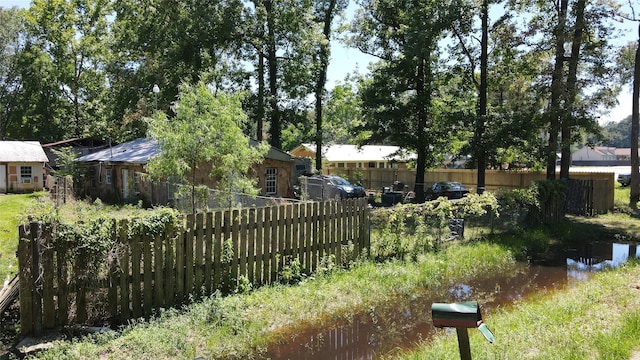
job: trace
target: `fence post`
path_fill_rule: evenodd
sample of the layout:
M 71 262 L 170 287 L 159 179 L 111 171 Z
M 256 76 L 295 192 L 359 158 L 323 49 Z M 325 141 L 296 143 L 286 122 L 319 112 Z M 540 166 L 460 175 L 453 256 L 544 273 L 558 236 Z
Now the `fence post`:
M 31 261 L 31 242 L 25 226 L 19 226 L 19 239 L 17 255 L 18 255 L 20 288 L 19 292 L 20 314 L 20 331 L 23 336 L 32 333 L 33 329 L 33 307 L 32 294 L 33 278 L 30 265 Z

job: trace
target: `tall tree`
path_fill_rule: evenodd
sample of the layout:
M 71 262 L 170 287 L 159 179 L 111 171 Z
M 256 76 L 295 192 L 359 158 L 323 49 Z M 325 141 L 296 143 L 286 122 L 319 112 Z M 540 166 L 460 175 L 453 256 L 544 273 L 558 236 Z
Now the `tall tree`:
M 488 107 L 487 96 L 488 88 L 487 79 L 489 55 L 488 56 L 489 38 L 489 0 L 482 0 L 480 4 L 481 33 L 480 40 L 480 72 L 479 81 L 476 75 L 476 60 L 474 56 L 463 39 L 463 32 L 466 32 L 464 28 L 453 28 L 454 32 L 458 38 L 460 45 L 470 64 L 469 69 L 469 76 L 477 91 L 477 98 L 476 113 L 474 119 L 474 129 L 471 150 L 477 166 L 477 193 L 482 194 L 485 188 L 485 181 L 487 162 L 486 144 L 485 133 Z
M 578 0 L 575 4 L 575 23 L 573 33 L 571 39 L 571 52 L 568 61 L 568 71 L 566 81 L 566 87 L 563 100 L 566 113 L 561 128 L 561 156 L 560 179 L 568 179 L 571 160 L 572 131 L 577 122 L 574 120 L 577 116 L 575 109 L 578 98 L 578 67 L 580 63 L 581 55 L 581 48 L 583 45 L 583 35 L 586 27 L 585 20 L 585 12 L 586 0 Z
M 555 5 L 557 17 L 557 21 L 554 26 L 553 37 L 555 41 L 554 64 L 552 75 L 550 90 L 551 94 L 550 98 L 548 115 L 549 121 L 549 135 L 547 153 L 547 179 L 551 180 L 555 180 L 558 145 L 558 138 L 561 125 L 561 101 L 563 86 L 563 74 L 565 58 L 564 53 L 564 47 L 566 40 L 566 32 L 567 12 L 569 0 L 556 0 Z
M 288 124 L 306 120 L 306 111 L 308 106 L 306 98 L 312 91 L 314 82 L 313 65 L 314 44 L 317 39 L 316 25 L 313 12 L 313 2 L 309 0 L 252 0 L 251 6 L 247 5 L 245 13 L 245 36 L 243 40 L 251 44 L 254 52 L 254 63 L 257 70 L 258 94 L 256 99 L 259 105 L 256 110 L 257 122 L 261 124 L 263 113 L 268 125 L 269 142 L 273 147 L 282 148 L 282 131 Z M 259 125 L 256 132 L 261 133 L 263 129 Z M 262 82 L 265 86 L 261 87 Z
M 243 88 L 241 63 L 238 54 L 243 5 L 240 0 L 199 1 L 195 0 L 114 0 L 115 19 L 113 25 L 113 38 L 111 49 L 114 55 L 109 64 L 110 102 L 112 110 L 110 127 L 121 140 L 144 136 L 146 126 L 143 119 L 157 109 L 170 113 L 172 103 L 177 97 L 180 82 L 185 81 L 193 83 L 204 80 L 219 88 L 230 87 L 234 89 Z M 158 84 L 160 92 L 156 94 L 151 91 L 154 84 Z
M 106 88 L 106 80 L 104 69 L 107 56 L 107 50 L 104 45 L 108 34 L 108 24 L 107 17 L 110 13 L 109 0 L 77 0 L 73 1 L 55 0 L 34 0 L 27 12 L 26 21 L 30 36 L 28 40 L 28 52 L 48 64 L 40 68 L 32 67 L 35 71 L 52 71 L 52 73 L 40 74 L 53 82 L 52 91 L 48 96 L 55 103 L 56 113 L 49 126 L 54 125 L 62 136 L 81 136 L 94 135 L 104 118 L 103 95 Z M 42 133 L 41 137 L 45 139 L 50 137 Z
M 638 137 L 640 134 L 640 21 L 636 20 L 638 23 L 638 40 L 635 52 L 634 63 L 632 101 L 632 112 L 631 151 L 631 180 L 630 205 L 632 209 L 637 209 L 637 204 L 640 199 L 640 171 L 639 173 L 640 161 L 638 151 Z
M 348 0 L 317 0 L 315 6 L 315 21 L 322 25 L 322 33 L 318 43 L 316 67 L 315 96 L 316 150 L 316 170 L 321 171 L 322 167 L 323 124 L 323 99 L 325 92 L 325 88 L 329 63 L 330 51 L 330 42 L 332 39 L 332 24 L 337 14 L 343 11 L 348 4 Z
M 412 150 L 417 153 L 415 186 L 416 200 L 421 202 L 424 198 L 424 173 L 427 167 L 435 164 L 436 153 L 441 149 L 441 144 L 447 142 L 447 135 L 443 127 L 436 126 L 440 115 L 434 106 L 434 94 L 437 88 L 438 42 L 454 22 L 467 15 L 468 5 L 461 1 L 444 2 L 433 0 L 410 0 L 400 3 L 389 0 L 365 0 L 360 2 L 363 10 L 357 14 L 354 22 L 352 42 L 363 52 L 379 57 L 381 61 L 372 70 L 372 79 L 364 82 L 362 90 L 363 103 L 368 119 L 366 128 L 371 131 L 370 142 L 386 142 Z
M 200 81 L 196 86 L 181 85 L 179 97 L 172 110 L 176 114 L 170 121 L 162 110 L 148 119 L 150 136 L 159 142 L 161 154 L 150 161 L 147 168 L 150 175 L 159 179 L 176 178 L 183 184 L 182 191 L 188 191 L 192 200 L 192 210 L 195 214 L 198 198 L 207 198 L 209 189 L 202 185 L 197 175 L 198 169 L 206 169 L 210 166 L 210 177 L 218 180 L 217 189 L 240 191 L 256 194 L 255 179 L 247 177 L 248 170 L 253 164 L 261 162 L 268 149 L 265 143 L 255 147 L 251 146 L 248 137 L 243 134 L 242 127 L 247 118 L 242 109 L 240 96 L 219 92 L 215 95 L 206 83 Z
M 635 42 L 631 42 L 621 49 L 620 55 L 618 58 L 618 66 L 621 77 L 623 83 L 632 83 L 632 104 L 630 140 L 631 154 L 630 208 L 637 209 L 637 205 L 640 200 L 640 164 L 638 138 L 640 135 L 640 18 L 636 14 L 634 5 L 630 0 L 628 4 L 631 14 L 619 14 L 619 16 L 625 20 L 638 23 L 638 40 Z
M 25 48 L 24 36 L 25 32 L 24 27 L 24 13 L 16 8 L 11 8 L 7 9 L 0 7 L 0 41 L 0 140 L 11 135 L 10 127 L 19 121 L 16 120 L 19 94 L 22 87 L 19 64 L 21 51 Z
M 611 104 L 619 89 L 613 81 L 611 64 L 613 53 L 610 41 L 612 36 L 611 14 L 614 3 L 576 0 L 534 1 L 537 9 L 530 23 L 530 31 L 540 32 L 541 37 L 534 37 L 542 40 L 532 44 L 543 54 L 548 53 L 548 58 L 552 58 L 549 71 L 550 79 L 546 82 L 548 101 L 545 112 L 548 123 L 548 139 L 546 155 L 547 163 L 547 179 L 556 179 L 556 162 L 558 151 L 562 151 L 561 168 L 561 177 L 567 178 L 570 162 L 571 146 L 580 132 L 593 132 L 597 130 L 596 113 L 598 106 Z M 548 77 L 543 73 L 542 78 Z

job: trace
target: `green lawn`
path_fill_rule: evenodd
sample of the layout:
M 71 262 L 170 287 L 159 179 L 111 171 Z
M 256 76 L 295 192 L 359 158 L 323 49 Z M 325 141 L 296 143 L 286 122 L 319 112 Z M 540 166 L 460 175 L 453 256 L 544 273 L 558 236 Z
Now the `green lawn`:
M 18 239 L 18 226 L 25 222 L 27 212 L 35 207 L 39 198 L 47 193 L 34 193 L 32 194 L 14 194 L 0 195 L 0 281 L 4 281 L 7 277 L 17 273 L 17 260 L 15 254 L 17 249 Z

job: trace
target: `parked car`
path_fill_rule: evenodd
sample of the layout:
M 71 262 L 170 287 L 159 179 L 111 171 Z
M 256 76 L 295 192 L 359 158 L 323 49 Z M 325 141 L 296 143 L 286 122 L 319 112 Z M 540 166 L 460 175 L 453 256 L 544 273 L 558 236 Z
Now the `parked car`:
M 630 184 L 631 178 L 631 174 L 619 174 L 617 178 L 617 181 L 623 186 L 627 186 Z
M 330 175 L 314 175 L 310 176 L 302 176 L 300 185 L 302 194 L 306 194 L 309 199 L 318 200 L 324 200 L 331 199 L 338 200 L 350 198 L 366 197 L 365 189 L 361 186 L 352 184 L 342 177 Z
M 446 197 L 449 199 L 459 199 L 465 196 L 469 193 L 469 190 L 460 183 L 451 181 L 444 181 L 435 183 L 425 191 L 425 196 L 427 200 L 434 200 L 440 197 Z

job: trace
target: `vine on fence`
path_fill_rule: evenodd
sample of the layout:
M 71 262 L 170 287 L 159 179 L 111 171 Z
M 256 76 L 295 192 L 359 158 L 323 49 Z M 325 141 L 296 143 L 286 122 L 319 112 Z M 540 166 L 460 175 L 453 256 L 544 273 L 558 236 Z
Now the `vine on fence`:
M 438 245 L 445 239 L 451 236 L 449 227 L 452 220 L 488 216 L 498 217 L 500 206 L 497 198 L 492 193 L 470 194 L 461 200 L 454 202 L 442 198 L 436 201 L 419 204 L 409 204 L 396 206 L 392 208 L 378 209 L 372 215 L 372 227 L 378 231 L 377 240 L 371 244 L 371 253 L 373 258 L 378 261 L 394 258 L 416 260 L 419 254 L 437 249 Z

